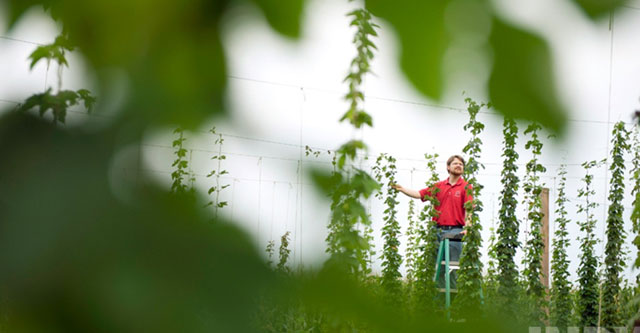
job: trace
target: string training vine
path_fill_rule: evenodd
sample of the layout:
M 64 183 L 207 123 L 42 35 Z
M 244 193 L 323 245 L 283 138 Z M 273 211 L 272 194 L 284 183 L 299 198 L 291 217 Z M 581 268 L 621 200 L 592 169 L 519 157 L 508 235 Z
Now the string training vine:
M 517 299 L 518 291 L 517 279 L 518 273 L 514 260 L 517 248 L 521 245 L 518 240 L 519 228 L 519 222 L 515 213 L 518 204 L 517 195 L 519 187 L 519 179 L 517 175 L 518 167 L 516 163 L 519 157 L 515 149 L 518 132 L 518 128 L 514 120 L 506 117 L 503 124 L 503 148 L 502 152 L 503 162 L 503 167 L 501 173 L 501 181 L 502 185 L 499 215 L 498 238 L 496 249 L 499 265 L 499 294 L 501 307 L 497 309 L 499 313 L 511 318 L 516 318 L 517 312 L 515 308 L 509 305 L 513 300 Z
M 435 219 L 440 213 L 434 208 L 439 206 L 439 201 L 436 196 L 439 190 L 434 185 L 440 180 L 436 171 L 438 154 L 435 154 L 425 154 L 425 158 L 427 162 L 427 170 L 430 175 L 429 179 L 426 183 L 427 187 L 432 189 L 432 195 L 424 198 L 426 201 L 424 206 L 419 215 L 419 222 L 422 227 L 418 229 L 419 249 L 419 255 L 415 263 L 416 279 L 416 286 L 413 290 L 412 298 L 416 306 L 416 312 L 419 314 L 434 308 L 434 297 L 436 293 L 436 285 L 432 279 L 435 274 L 436 256 L 438 248 L 436 223 Z
M 331 220 L 328 227 L 329 233 L 326 239 L 327 245 L 327 252 L 332 255 L 326 264 L 351 272 L 358 278 L 366 277 L 368 264 L 367 258 L 371 245 L 368 238 L 359 231 L 371 225 L 371 221 L 361 200 L 369 198 L 379 187 L 378 183 L 365 171 L 356 167 L 356 161 L 359 152 L 366 152 L 367 148 L 362 140 L 352 139 L 340 147 L 335 153 L 335 170 L 330 177 L 316 173 L 316 181 L 330 193 L 331 201 Z M 369 12 L 364 9 L 356 9 L 348 14 L 351 19 L 351 25 L 357 29 L 353 41 L 356 47 L 357 54 L 351 63 L 349 74 L 344 78 L 350 89 L 344 98 L 349 102 L 349 108 L 340 120 L 349 122 L 356 131 L 364 126 L 372 126 L 372 117 L 363 110 L 364 94 L 361 89 L 364 76 L 370 72 L 370 62 L 374 55 L 375 45 L 370 39 L 378 34 L 375 30 L 378 26 L 372 22 L 372 18 Z
M 215 200 L 210 200 L 204 207 L 214 206 L 215 210 L 215 218 L 217 218 L 219 210 L 220 209 L 228 205 L 228 201 L 220 201 L 220 192 L 230 186 L 230 184 L 220 185 L 220 177 L 228 173 L 227 170 L 222 169 L 221 165 L 223 160 L 226 160 L 226 156 L 222 152 L 222 146 L 224 142 L 224 139 L 222 135 L 217 133 L 214 126 L 208 131 L 215 137 L 214 146 L 218 146 L 218 152 L 210 158 L 218 162 L 216 168 L 211 170 L 206 176 L 208 178 L 216 176 L 215 177 L 216 184 L 208 189 L 208 195 L 215 193 Z
M 92 95 L 88 89 L 80 89 L 76 91 L 68 90 L 62 90 L 62 68 L 69 66 L 66 57 L 66 51 L 73 51 L 74 47 L 63 34 L 55 39 L 54 43 L 40 46 L 35 49 L 28 58 L 31 59 L 30 70 L 41 60 L 46 60 L 48 68 L 51 61 L 55 61 L 58 65 L 58 88 L 55 94 L 52 92 L 52 88 L 48 88 L 42 93 L 33 95 L 27 98 L 24 103 L 18 105 L 17 110 L 20 112 L 25 112 L 32 109 L 37 108 L 38 112 L 41 117 L 45 115 L 50 109 L 53 117 L 53 123 L 65 123 L 68 109 L 82 102 L 88 113 L 91 113 L 96 102 L 96 97 Z
M 291 251 L 289 248 L 290 236 L 290 232 L 286 231 L 281 237 L 281 241 L 279 249 L 279 261 L 277 267 L 278 271 L 287 274 L 291 272 L 289 267 L 287 264 Z
M 633 187 L 631 194 L 633 198 L 633 210 L 630 217 L 635 236 L 632 243 L 635 245 L 637 254 L 634 265 L 635 269 L 640 267 L 640 125 L 635 125 L 634 128 L 632 153 L 633 153 L 631 176 Z M 640 282 L 640 273 L 635 279 Z
M 171 174 L 172 182 L 171 189 L 171 193 L 178 194 L 180 195 L 193 193 L 195 190 L 192 185 L 191 189 L 186 182 L 185 177 L 187 181 L 193 179 L 189 172 L 189 162 L 186 158 L 187 150 L 184 146 L 186 139 L 184 135 L 184 131 L 180 126 L 173 131 L 173 134 L 177 134 L 178 137 L 172 142 L 172 147 L 175 149 L 174 154 L 176 158 L 172 164 L 174 170 Z
M 373 169 L 375 177 L 379 184 L 386 189 L 386 193 L 380 192 L 376 193 L 376 197 L 383 200 L 386 207 L 383 218 L 384 224 L 382 231 L 382 236 L 384 240 L 384 246 L 381 258 L 383 267 L 381 284 L 386 294 L 385 300 L 390 304 L 397 305 L 401 300 L 402 285 L 400 280 L 401 276 L 399 269 L 402 262 L 402 258 L 399 252 L 400 242 L 398 238 L 400 232 L 400 227 L 397 217 L 397 196 L 398 192 L 392 187 L 396 182 L 395 176 L 397 172 L 396 163 L 396 159 L 389 155 L 383 153 L 377 158 L 376 163 Z
M 469 157 L 464 169 L 464 179 L 469 183 L 465 190 L 473 199 L 464 204 L 466 215 L 471 217 L 466 220 L 470 222 L 465 225 L 466 234 L 463 239 L 463 247 L 460 259 L 460 267 L 457 282 L 459 295 L 455 298 L 453 306 L 457 315 L 463 317 L 471 313 L 478 313 L 482 308 L 482 266 L 480 250 L 482 242 L 481 232 L 482 228 L 478 214 L 483 208 L 483 204 L 479 197 L 483 187 L 477 179 L 478 172 L 485 167 L 479 160 L 481 153 L 482 140 L 478 136 L 484 130 L 485 125 L 477 120 L 477 115 L 482 108 L 491 106 L 484 103 L 479 104 L 470 98 L 466 98 L 467 109 L 469 116 L 469 122 L 464 126 L 464 130 L 470 132 L 471 137 L 462 151 Z
M 582 165 L 585 171 L 585 175 L 582 181 L 584 186 L 578 190 L 578 199 L 585 201 L 582 203 L 578 203 L 578 214 L 584 213 L 584 219 L 578 223 L 582 234 L 580 240 L 580 262 L 578 270 L 578 279 L 579 283 L 578 298 L 578 308 L 580 315 L 580 321 L 579 326 L 586 327 L 594 327 L 598 325 L 599 305 L 599 289 L 598 285 L 599 279 L 597 271 L 598 259 L 595 254 L 595 246 L 598 241 L 595 235 L 595 226 L 596 222 L 593 211 L 598 207 L 598 203 L 590 200 L 595 195 L 595 191 L 592 187 L 593 176 L 591 170 L 601 166 L 604 162 L 604 160 L 598 162 L 594 161 L 584 162 Z
M 529 297 L 530 307 L 529 312 L 531 325 L 541 325 L 545 319 L 545 314 L 544 310 L 545 304 L 545 288 L 540 279 L 542 272 L 542 254 L 544 250 L 544 243 L 542 237 L 542 222 L 543 214 L 541 210 L 542 206 L 541 195 L 543 186 L 540 182 L 540 173 L 546 172 L 546 168 L 539 163 L 539 158 L 543 145 L 538 136 L 538 132 L 541 128 L 540 124 L 534 123 L 528 126 L 524 133 L 525 135 L 529 134 L 530 138 L 525 145 L 525 149 L 531 150 L 532 156 L 531 160 L 526 164 L 526 171 L 523 184 L 525 194 L 523 202 L 527 211 L 526 218 L 529 223 L 529 233 L 525 247 L 525 256 L 523 260 L 524 272 L 527 294 Z
M 626 265 L 626 255 L 623 246 L 626 236 L 623 217 L 624 209 L 623 203 L 625 186 L 624 179 L 625 169 L 624 154 L 630 150 L 628 139 L 630 135 L 623 122 L 617 122 L 614 127 L 611 140 L 612 144 L 610 171 L 611 175 L 608 198 L 609 204 L 606 225 L 606 231 L 607 241 L 605 247 L 605 256 L 604 261 L 605 267 L 603 288 L 602 290 L 601 323 L 603 327 L 611 328 L 625 325 L 624 318 L 620 314 L 620 307 L 619 298 L 621 290 L 622 280 L 621 274 Z
M 561 165 L 558 172 L 558 176 L 560 180 L 558 185 L 555 211 L 556 217 L 555 221 L 556 227 L 554 234 L 551 268 L 552 280 L 550 312 L 551 324 L 564 332 L 571 323 L 570 318 L 572 309 L 571 290 L 572 286 L 568 279 L 569 275 L 569 262 L 567 254 L 567 249 L 570 244 L 567 227 L 570 222 L 567 216 L 566 204 L 568 201 L 565 191 L 566 185 L 566 165 Z

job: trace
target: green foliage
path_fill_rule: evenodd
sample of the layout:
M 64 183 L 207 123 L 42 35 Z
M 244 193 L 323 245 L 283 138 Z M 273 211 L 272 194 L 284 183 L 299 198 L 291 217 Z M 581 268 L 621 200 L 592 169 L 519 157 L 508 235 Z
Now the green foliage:
M 421 227 L 418 223 L 415 206 L 415 200 L 409 200 L 408 212 L 407 213 L 408 226 L 406 234 L 407 236 L 407 243 L 405 256 L 406 280 L 411 290 L 414 287 L 416 274 L 418 269 L 416 265 L 420 252 L 420 229 Z
M 193 187 L 190 189 L 186 182 L 187 180 L 191 180 L 192 176 L 188 170 L 189 166 L 189 162 L 186 157 L 188 150 L 183 146 L 186 139 L 184 136 L 184 130 L 178 126 L 172 133 L 179 135 L 172 143 L 172 147 L 175 148 L 175 152 L 176 158 L 172 164 L 175 169 L 171 174 L 172 181 L 171 192 L 180 195 L 186 194 L 192 191 Z
M 635 236 L 632 243 L 636 246 L 637 252 L 636 261 L 635 259 L 634 267 L 640 267 L 640 130 L 637 124 L 634 128 L 633 143 L 632 152 L 633 156 L 632 160 L 633 166 L 631 172 L 631 177 L 633 185 L 631 193 L 633 197 L 633 204 L 632 202 L 633 209 L 631 215 L 632 226 Z M 640 275 L 638 275 L 639 279 Z
M 218 152 L 211 157 L 211 160 L 217 160 L 217 165 L 216 169 L 211 170 L 206 176 L 208 178 L 215 176 L 216 184 L 208 189 L 207 194 L 211 195 L 211 194 L 215 193 L 215 217 L 217 218 L 219 209 L 220 209 L 228 205 L 228 201 L 220 201 L 220 192 L 231 185 L 227 184 L 223 185 L 220 184 L 220 177 L 230 172 L 221 168 L 222 160 L 226 160 L 226 156 L 222 152 L 222 147 L 224 140 L 221 134 L 217 134 L 214 126 L 208 131 L 215 137 L 214 144 L 218 146 Z M 206 207 L 214 205 L 214 200 L 210 200 L 205 206 Z
M 427 187 L 432 189 L 432 196 L 425 196 L 426 203 L 420 212 L 419 217 L 419 222 L 421 226 L 418 230 L 418 256 L 415 262 L 415 285 L 412 289 L 411 300 L 417 314 L 421 314 L 430 311 L 434 308 L 434 298 L 436 294 L 436 286 L 433 280 L 435 274 L 436 258 L 438 247 L 436 223 L 434 219 L 440 213 L 434 208 L 440 204 L 435 194 L 440 190 L 433 185 L 439 181 L 438 176 L 436 171 L 438 154 L 425 154 L 425 158 L 427 163 L 427 171 L 431 175 L 426 184 Z
M 371 224 L 369 216 L 360 199 L 366 199 L 381 187 L 366 171 L 354 167 L 359 151 L 366 151 L 366 146 L 362 140 L 352 140 L 342 145 L 336 152 L 333 160 L 334 170 L 330 176 L 317 171 L 312 174 L 316 183 L 328 193 L 331 198 L 331 218 L 328 228 L 329 233 L 326 239 L 327 251 L 331 256 L 327 263 L 328 266 L 338 267 L 342 270 L 350 272 L 363 280 L 369 270 L 371 240 L 369 236 L 361 234 L 360 229 L 367 231 Z M 369 62 L 372 58 L 374 46 L 370 39 L 375 33 L 371 15 L 363 9 L 359 9 L 347 14 L 353 17 L 351 24 L 357 28 L 354 40 L 357 50 L 357 54 L 351 64 L 350 73 L 345 79 L 349 86 L 349 92 L 345 97 L 350 105 L 348 110 L 340 121 L 348 120 L 355 129 L 359 129 L 366 124 L 371 126 L 370 116 L 366 114 L 361 105 L 364 100 L 364 95 L 361 88 L 364 75 L 370 71 Z
M 279 261 L 277 265 L 278 272 L 279 271 L 287 274 L 291 272 L 290 268 L 287 264 L 291 251 L 289 248 L 290 236 L 290 232 L 286 231 L 281 237 L 281 241 L 279 249 Z
M 497 307 L 499 279 L 498 272 L 497 244 L 497 240 L 495 228 L 491 227 L 490 230 L 490 234 L 488 250 L 487 272 L 484 278 L 483 292 L 486 298 L 486 306 L 489 308 L 493 308 Z
M 481 313 L 483 300 L 482 291 L 482 266 L 480 250 L 482 243 L 481 233 L 482 229 L 478 214 L 483 208 L 483 204 L 479 198 L 483 187 L 477 180 L 478 172 L 485 167 L 479 160 L 481 152 L 482 140 L 478 137 L 484 128 L 484 124 L 477 120 L 477 114 L 486 104 L 478 104 L 470 98 L 465 98 L 469 115 L 469 122 L 464 126 L 464 130 L 469 131 L 472 137 L 462 151 L 469 157 L 464 169 L 464 178 L 469 183 L 465 189 L 468 195 L 472 196 L 473 200 L 466 202 L 464 207 L 466 212 L 467 222 L 465 226 L 466 234 L 463 239 L 463 247 L 460 259 L 460 268 L 458 272 L 457 282 L 458 294 L 454 300 L 453 306 L 459 316 L 464 317 L 469 313 Z
M 518 202 L 517 198 L 517 194 L 519 186 L 519 179 L 517 175 L 518 167 L 516 163 L 519 156 L 515 149 L 518 130 L 516 123 L 513 119 L 505 118 L 503 134 L 504 135 L 502 155 L 504 159 L 501 174 L 501 181 L 503 188 L 501 191 L 500 208 L 499 212 L 498 241 L 496 247 L 499 271 L 499 294 L 501 307 L 497 311 L 510 318 L 516 318 L 517 309 L 509 305 L 517 299 L 518 291 L 518 286 L 517 282 L 518 272 L 514 260 L 517 248 L 521 245 L 518 240 L 519 230 L 519 222 L 516 215 L 516 210 Z
M 381 283 L 386 295 L 385 299 L 389 304 L 397 306 L 400 302 L 402 293 L 401 276 L 399 269 L 402 262 L 402 258 L 399 252 L 400 242 L 398 238 L 401 232 L 399 223 L 397 219 L 397 191 L 391 186 L 396 183 L 395 176 L 397 172 L 396 164 L 396 159 L 389 155 L 383 153 L 377 159 L 373 171 L 376 179 L 381 185 L 381 187 L 386 189 L 386 195 L 379 191 L 376 195 L 377 198 L 384 199 L 385 208 L 383 217 L 384 223 L 382 230 L 382 236 L 384 240 L 383 252 L 381 257 L 383 266 Z
M 617 122 L 614 127 L 612 135 L 612 145 L 610 170 L 611 176 L 608 199 L 609 203 L 606 224 L 606 231 L 607 241 L 605 247 L 605 256 L 604 260 L 605 268 L 602 294 L 601 317 L 601 326 L 609 328 L 625 325 L 624 320 L 620 315 L 620 294 L 622 282 L 621 274 L 626 264 L 625 252 L 622 247 L 626 236 L 623 218 L 624 208 L 623 204 L 625 184 L 624 179 L 624 154 L 630 150 L 630 145 L 628 141 L 630 134 L 626 129 L 624 122 Z
M 597 19 L 609 14 L 615 9 L 624 5 L 630 1 L 626 0 L 609 0 L 605 1 L 593 0 L 572 0 L 572 2 L 582 10 L 586 14 L 592 19 Z
M 364 94 L 361 87 L 364 76 L 370 72 L 370 62 L 374 56 L 373 52 L 376 48 L 375 44 L 371 41 L 371 38 L 377 36 L 375 29 L 380 27 L 372 22 L 372 18 L 370 13 L 364 9 L 356 9 L 347 15 L 353 17 L 350 25 L 356 27 L 357 31 L 354 37 L 353 42 L 357 50 L 357 56 L 352 60 L 349 73 L 344 79 L 349 85 L 349 91 L 344 98 L 351 103 L 348 110 L 342 117 L 340 121 L 348 120 L 351 125 L 358 129 L 365 125 L 372 126 L 372 119 L 370 115 L 364 111 L 360 103 L 364 101 Z
M 168 1 L 159 6 L 156 2 L 98 0 L 90 2 L 75 0 L 61 2 L 45 0 L 8 0 L 8 27 L 13 27 L 19 18 L 33 6 L 43 5 L 61 25 L 69 41 L 81 51 L 94 71 L 98 88 L 108 90 L 113 69 L 124 70 L 128 79 L 128 97 L 123 102 L 121 116 L 116 123 L 134 135 L 141 133 L 149 124 L 165 126 L 177 124 L 185 128 L 193 128 L 214 114 L 223 114 L 226 110 L 224 103 L 227 80 L 227 62 L 225 48 L 222 42 L 222 21 L 229 19 L 241 22 L 248 19 L 235 16 L 230 10 L 237 7 L 230 1 L 206 1 L 200 0 Z M 272 28 L 289 37 L 299 36 L 305 0 L 253 0 Z
M 523 202 L 527 210 L 527 219 L 529 223 L 529 233 L 525 247 L 525 256 L 523 260 L 524 272 L 527 293 L 530 305 L 529 314 L 530 325 L 540 325 L 545 319 L 545 314 L 543 310 L 545 306 L 545 288 L 540 279 L 542 272 L 542 254 L 544 250 L 544 243 L 542 239 L 542 217 L 543 219 L 541 196 L 543 186 L 540 182 L 540 178 L 539 173 L 545 172 L 546 168 L 539 163 L 539 158 L 543 144 L 538 140 L 538 132 L 542 127 L 534 122 L 524 132 L 525 135 L 529 134 L 532 137 L 525 143 L 525 148 L 532 151 L 532 158 L 526 165 L 526 172 L 523 183 L 525 195 Z
M 582 179 L 584 186 L 578 190 L 578 199 L 586 201 L 577 205 L 578 209 L 577 214 L 584 213 L 585 218 L 578 223 L 583 234 L 579 239 L 580 243 L 580 262 L 578 270 L 578 278 L 579 286 L 577 308 L 580 315 L 580 319 L 579 326 L 588 327 L 594 327 L 598 325 L 599 305 L 599 280 L 597 270 L 598 260 L 594 251 L 594 248 L 598 240 L 595 235 L 595 222 L 594 211 L 598 206 L 597 202 L 590 201 L 595 192 L 591 184 L 594 176 L 590 172 L 591 169 L 601 166 L 605 160 L 599 162 L 593 161 L 583 163 L 582 166 L 585 170 L 585 175 Z
M 74 47 L 69 41 L 67 37 L 63 35 L 59 35 L 52 44 L 42 45 L 38 47 L 30 54 L 29 59 L 31 59 L 30 69 L 31 69 L 41 60 L 46 60 L 48 65 L 52 60 L 57 62 L 59 66 L 69 66 L 65 56 L 66 51 L 73 51 Z
M 267 244 L 265 251 L 267 255 L 267 266 L 271 267 L 273 263 L 273 259 L 272 261 L 275 251 L 275 242 L 274 240 L 270 240 Z
M 569 247 L 570 241 L 568 237 L 567 226 L 570 222 L 567 216 L 566 205 L 568 201 L 565 191 L 566 185 L 566 165 L 562 165 L 558 172 L 559 181 L 557 193 L 555 214 L 556 218 L 555 222 L 556 226 L 554 235 L 551 268 L 552 281 L 550 311 L 550 317 L 551 325 L 557 327 L 564 332 L 571 324 L 570 319 L 572 307 L 571 292 L 571 284 L 568 280 L 569 274 L 569 261 L 567 255 L 567 248 Z
M 66 90 L 60 91 L 56 94 L 52 94 L 51 87 L 43 93 L 39 94 L 35 94 L 27 98 L 24 103 L 18 107 L 18 111 L 25 112 L 34 108 L 38 108 L 39 116 L 43 116 L 47 111 L 51 110 L 54 123 L 65 123 L 67 112 L 69 108 L 83 102 L 86 109 L 90 113 L 93 109 L 96 99 L 87 89 L 81 89 L 77 91 Z
M 503 111 L 507 117 L 530 119 L 543 125 L 547 128 L 557 131 L 561 130 L 566 122 L 566 113 L 557 96 L 551 64 L 551 53 L 548 44 L 538 36 L 511 25 L 498 18 L 494 18 L 490 40 L 494 54 L 494 64 L 489 83 L 490 97 L 496 108 Z

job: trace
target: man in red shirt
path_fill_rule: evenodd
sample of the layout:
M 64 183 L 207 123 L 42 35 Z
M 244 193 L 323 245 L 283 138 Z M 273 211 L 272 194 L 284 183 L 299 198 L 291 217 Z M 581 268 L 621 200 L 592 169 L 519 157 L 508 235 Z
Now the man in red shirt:
M 432 196 L 434 192 L 439 204 L 434 208 L 439 212 L 439 216 L 433 218 L 439 228 L 445 230 L 460 229 L 461 232 L 466 223 L 471 223 L 463 205 L 473 199 L 470 193 L 470 185 L 461 177 L 464 170 L 464 159 L 458 155 L 453 155 L 447 161 L 447 170 L 450 176 L 446 179 L 438 182 L 431 187 L 423 189 L 419 191 L 408 189 L 396 184 L 392 187 L 412 198 L 420 199 L 424 202 L 427 196 Z M 437 188 L 438 191 L 432 191 Z
M 439 230 L 438 235 L 438 243 L 442 240 L 444 234 L 457 233 L 466 234 L 465 225 L 471 223 L 470 214 L 467 214 L 463 204 L 472 200 L 471 191 L 471 186 L 461 177 L 464 170 L 464 159 L 458 155 L 453 155 L 447 161 L 448 178 L 437 183 L 432 186 L 418 191 L 405 188 L 397 184 L 392 187 L 412 198 L 420 199 L 424 202 L 428 196 L 433 196 L 435 191 L 435 196 L 438 200 L 438 204 L 434 208 L 439 212 L 438 216 L 433 218 L 436 223 Z M 462 248 L 461 242 L 450 242 L 450 261 L 458 261 Z M 452 288 L 455 288 L 455 276 L 452 282 Z

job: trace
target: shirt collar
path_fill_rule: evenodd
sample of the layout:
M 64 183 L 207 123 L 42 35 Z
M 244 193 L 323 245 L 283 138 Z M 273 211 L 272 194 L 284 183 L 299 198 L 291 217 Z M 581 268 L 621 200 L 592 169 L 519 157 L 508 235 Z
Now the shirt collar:
M 464 181 L 462 177 L 459 178 L 455 184 L 450 184 L 450 180 L 447 176 L 445 183 L 446 184 L 452 185 L 453 186 L 458 185 L 462 183 Z

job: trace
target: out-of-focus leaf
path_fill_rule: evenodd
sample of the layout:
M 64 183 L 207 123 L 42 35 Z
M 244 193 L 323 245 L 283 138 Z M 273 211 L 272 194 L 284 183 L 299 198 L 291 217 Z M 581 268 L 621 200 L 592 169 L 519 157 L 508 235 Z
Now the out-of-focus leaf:
M 395 29 L 400 42 L 400 65 L 407 78 L 419 91 L 429 97 L 437 99 L 441 97 L 443 85 L 443 74 L 442 70 L 445 54 L 451 39 L 445 28 L 445 10 L 451 1 L 445 0 L 440 1 L 428 0 L 400 0 L 396 1 L 378 0 L 366 0 L 366 7 L 372 14 L 386 20 Z
M 551 130 L 560 132 L 566 124 L 566 112 L 558 100 L 555 81 L 553 77 L 551 56 L 548 45 L 539 37 L 531 33 L 515 27 L 496 18 L 493 22 L 490 42 L 494 52 L 494 61 L 489 83 L 490 97 L 495 108 L 507 117 L 525 119 L 537 122 Z
M 626 4 L 629 0 L 572 0 L 572 2 L 588 15 L 592 19 L 597 19 L 607 15 L 617 8 Z
M 299 38 L 305 0 L 252 0 L 263 12 L 268 22 L 273 29 L 286 36 L 294 38 Z
M 0 321 L 3 331 L 164 332 L 252 332 L 251 320 L 257 310 L 255 300 L 260 290 L 267 287 L 274 278 L 262 261 L 245 233 L 223 221 L 209 222 L 202 209 L 193 202 L 152 187 L 139 188 L 127 204 L 120 202 L 111 194 L 108 173 L 114 143 L 109 133 L 85 133 L 53 126 L 27 114 L 14 112 L 0 118 L 0 154 L 8 163 L 0 163 L 0 285 L 3 315 Z

